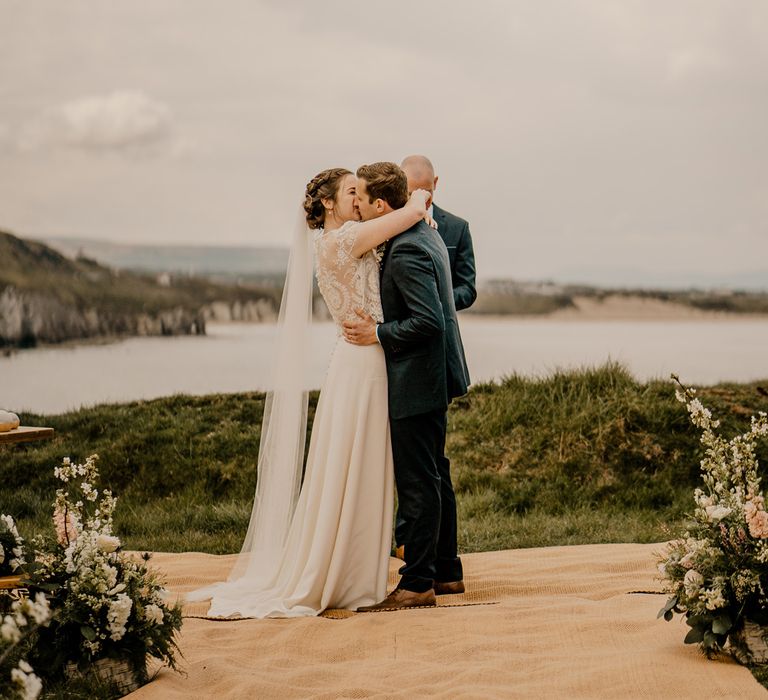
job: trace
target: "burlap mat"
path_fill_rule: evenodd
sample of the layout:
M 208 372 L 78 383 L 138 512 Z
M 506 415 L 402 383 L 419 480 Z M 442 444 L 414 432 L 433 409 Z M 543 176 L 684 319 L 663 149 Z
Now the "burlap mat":
M 682 644 L 687 628 L 679 618 L 669 624 L 655 618 L 666 597 L 637 591 L 659 591 L 654 554 L 664 546 L 627 544 L 545 548 L 464 555 L 466 595 L 441 597 L 439 608 L 359 615 L 330 611 L 330 618 L 216 621 L 186 618 L 181 638 L 186 676 L 163 669 L 155 680 L 128 697 L 162 700 L 224 698 L 738 698 L 764 698 L 768 695 L 746 669 L 725 658 L 708 662 L 695 647 Z M 153 564 L 166 574 L 169 589 L 179 594 L 225 577 L 235 558 L 195 553 L 154 555 Z M 185 615 L 205 615 L 207 602 L 186 606 Z M 389 579 L 396 581 L 397 560 L 393 560 Z

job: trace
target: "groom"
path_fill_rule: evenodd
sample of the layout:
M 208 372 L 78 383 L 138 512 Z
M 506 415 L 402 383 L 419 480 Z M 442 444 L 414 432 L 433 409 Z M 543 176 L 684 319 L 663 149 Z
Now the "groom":
M 370 317 L 345 324 L 346 340 L 361 345 L 379 342 L 384 350 L 387 368 L 390 426 L 400 518 L 407 547 L 399 585 L 383 601 L 357 610 L 363 612 L 435 605 L 435 594 L 463 592 L 463 569 L 457 553 L 456 503 L 449 472 L 444 466 L 447 406 L 453 398 L 467 393 L 469 378 L 456 317 L 447 248 L 436 231 L 422 221 L 387 243 L 381 265 L 381 294 L 384 322 L 376 325 Z M 408 198 L 407 177 L 395 163 L 381 162 L 358 168 L 356 201 L 362 220 L 373 219 L 404 206 Z

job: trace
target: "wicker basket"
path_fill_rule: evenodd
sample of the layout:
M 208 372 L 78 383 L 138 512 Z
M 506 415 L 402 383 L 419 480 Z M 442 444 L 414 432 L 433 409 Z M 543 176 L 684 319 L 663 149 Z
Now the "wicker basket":
M 745 620 L 741 628 L 729 634 L 729 651 L 741 664 L 761 664 L 768 663 L 768 628 L 748 620 Z
M 65 673 L 68 678 L 82 678 L 92 675 L 106 683 L 115 683 L 121 692 L 126 695 L 134 691 L 147 682 L 146 662 L 142 663 L 140 668 L 135 667 L 128 659 L 118 659 L 104 658 L 93 662 L 86 671 L 81 671 L 75 662 L 68 663 L 65 668 Z

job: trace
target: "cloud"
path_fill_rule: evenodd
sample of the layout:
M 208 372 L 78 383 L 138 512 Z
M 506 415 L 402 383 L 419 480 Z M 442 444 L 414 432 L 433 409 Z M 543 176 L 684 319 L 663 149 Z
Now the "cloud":
M 108 95 L 86 97 L 70 101 L 43 112 L 22 130 L 20 146 L 25 150 L 36 150 L 42 147 L 61 146 L 91 150 L 130 150 L 156 146 L 170 140 L 173 125 L 171 112 L 167 105 L 151 98 L 141 91 L 115 91 Z

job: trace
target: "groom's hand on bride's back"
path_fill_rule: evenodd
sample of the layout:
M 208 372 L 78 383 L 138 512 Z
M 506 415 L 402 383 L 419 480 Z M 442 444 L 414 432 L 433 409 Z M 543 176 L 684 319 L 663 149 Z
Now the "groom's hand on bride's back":
M 343 323 L 343 331 L 345 340 L 351 344 L 362 345 L 370 345 L 378 343 L 376 332 L 376 321 L 368 314 L 359 308 L 354 310 L 358 317 L 358 320 L 352 321 L 347 321 Z

